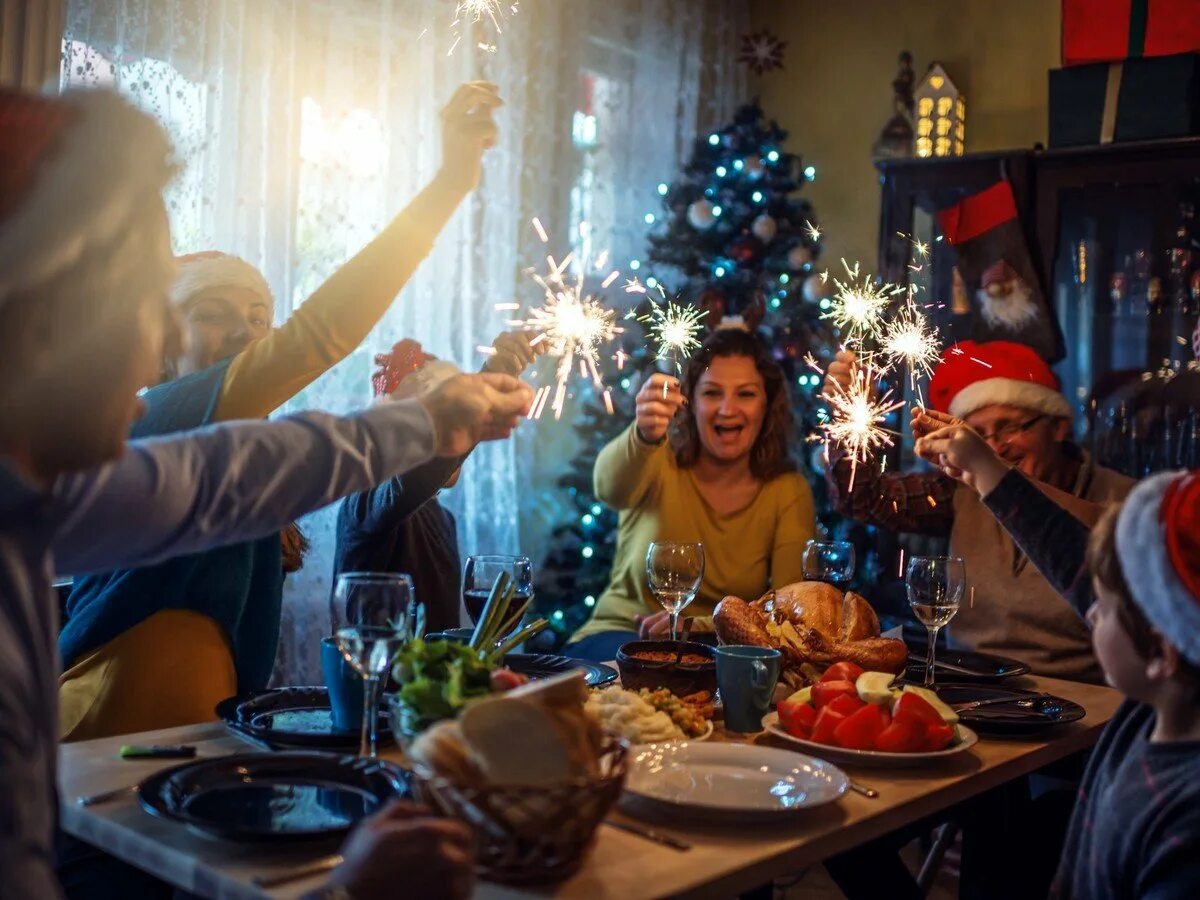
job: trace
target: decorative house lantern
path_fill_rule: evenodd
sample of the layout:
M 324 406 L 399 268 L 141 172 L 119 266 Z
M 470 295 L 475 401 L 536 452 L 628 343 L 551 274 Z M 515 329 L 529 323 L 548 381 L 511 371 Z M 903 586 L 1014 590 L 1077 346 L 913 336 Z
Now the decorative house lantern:
M 917 157 L 963 156 L 965 141 L 965 100 L 940 64 L 934 62 L 914 92 L 916 120 L 915 148 Z

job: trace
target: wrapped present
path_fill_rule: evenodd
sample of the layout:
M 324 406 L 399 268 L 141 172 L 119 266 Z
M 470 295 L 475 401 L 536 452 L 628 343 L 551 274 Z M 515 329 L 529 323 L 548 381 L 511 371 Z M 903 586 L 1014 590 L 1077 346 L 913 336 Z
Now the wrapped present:
M 1145 57 L 1165 56 L 1200 50 L 1200 0 L 1062 0 L 1062 62 L 1067 66 Z
M 1183 137 L 1200 134 L 1200 53 L 1185 53 L 1172 56 L 1136 59 L 1051 70 L 1049 86 L 1049 142 L 1052 148 Z

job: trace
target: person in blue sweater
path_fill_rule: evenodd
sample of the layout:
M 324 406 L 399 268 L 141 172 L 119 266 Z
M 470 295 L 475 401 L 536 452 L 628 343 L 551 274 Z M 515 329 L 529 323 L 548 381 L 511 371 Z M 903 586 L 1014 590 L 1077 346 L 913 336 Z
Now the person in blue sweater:
M 1134 897 L 1172 900 L 1200 896 L 1200 662 L 1200 471 L 1163 473 L 1141 481 L 1124 502 L 1104 510 L 1069 509 L 1058 503 L 1058 498 L 1004 463 L 965 422 L 920 410 L 913 415 L 918 454 L 972 487 L 1037 567 L 1075 609 L 1085 615 L 1106 681 L 1127 697 L 1104 730 L 1086 768 L 1050 897 L 1074 900 Z

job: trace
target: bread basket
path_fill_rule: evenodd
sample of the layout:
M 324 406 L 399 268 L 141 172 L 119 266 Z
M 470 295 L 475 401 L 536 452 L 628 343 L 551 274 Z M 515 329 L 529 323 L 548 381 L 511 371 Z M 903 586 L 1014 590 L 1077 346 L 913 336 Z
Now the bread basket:
M 592 842 L 597 828 L 619 797 L 626 777 L 628 745 L 616 737 L 606 734 L 599 758 L 599 775 L 548 785 L 467 786 L 450 782 L 419 763 L 414 768 L 413 786 L 417 799 L 447 816 L 463 821 L 475 829 L 477 841 L 476 872 L 490 880 L 509 883 L 553 882 L 566 878 L 579 868 Z

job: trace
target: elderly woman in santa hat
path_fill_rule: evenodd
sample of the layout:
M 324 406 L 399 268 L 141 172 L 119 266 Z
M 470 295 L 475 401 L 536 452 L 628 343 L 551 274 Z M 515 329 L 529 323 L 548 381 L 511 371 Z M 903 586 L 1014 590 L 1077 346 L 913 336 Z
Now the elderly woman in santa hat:
M 964 559 L 973 600 L 961 608 L 947 631 L 953 646 L 1014 657 L 1041 674 L 1096 683 L 1103 679 L 1086 628 L 1016 544 L 998 526 L 975 494 L 941 472 L 883 473 L 872 459 L 860 464 L 852 477 L 849 460 L 834 455 L 828 478 L 839 510 L 855 519 L 894 530 L 949 538 L 951 553 Z M 967 421 L 1007 463 L 1033 478 L 1090 504 L 1123 499 L 1133 484 L 1131 479 L 1097 464 L 1071 440 L 1071 407 L 1049 365 L 1028 346 L 1003 340 L 981 343 L 966 341 L 950 346 L 934 374 L 928 393 L 929 406 Z M 828 369 L 825 391 L 848 388 L 857 361 L 853 353 L 841 352 Z
M 336 272 L 277 330 L 272 327 L 274 300 L 266 280 L 253 266 L 229 254 L 206 252 L 183 257 L 169 296 L 181 322 L 180 339 L 163 360 L 166 380 L 143 395 L 146 412 L 133 429 L 134 438 L 163 435 L 220 421 L 265 417 L 354 350 L 364 340 L 429 251 L 437 234 L 480 178 L 483 152 L 495 143 L 496 127 L 491 114 L 502 103 L 493 84 L 476 81 L 460 87 L 443 111 L 443 161 L 432 183 L 365 248 Z M 67 620 L 58 640 L 65 670 L 60 679 L 61 734 L 69 741 L 209 720 L 220 698 L 266 687 L 273 666 L 279 634 L 283 575 L 299 566 L 299 534 L 291 527 L 279 535 L 194 556 L 174 558 L 151 568 L 118 571 L 77 579 L 67 603 Z M 147 682 L 164 686 L 158 692 L 145 692 Z
M 1106 681 L 1128 697 L 1103 731 L 1081 784 L 1051 896 L 1060 898 L 1193 897 L 1200 883 L 1200 728 L 1200 472 L 1166 472 L 1140 482 L 1123 503 L 1110 505 L 1088 535 L 1088 525 L 1053 499 L 1055 493 L 1031 481 L 992 450 L 972 428 L 952 416 L 915 412 L 916 451 L 971 490 L 1089 626 L 1091 640 Z

